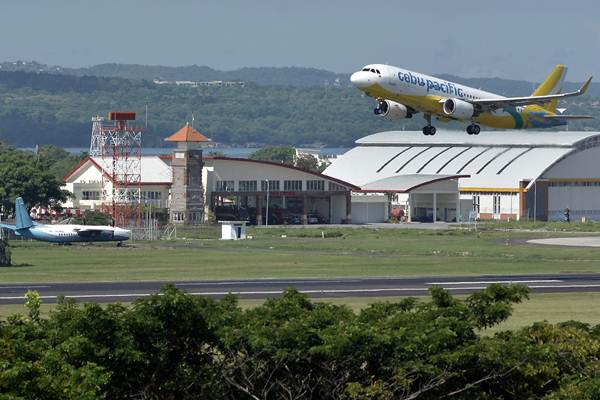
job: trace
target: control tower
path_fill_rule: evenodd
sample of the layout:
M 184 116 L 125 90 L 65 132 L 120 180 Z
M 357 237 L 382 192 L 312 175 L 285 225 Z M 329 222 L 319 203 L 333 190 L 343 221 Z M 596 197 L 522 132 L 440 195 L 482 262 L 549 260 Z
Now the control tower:
M 177 224 L 197 225 L 204 221 L 204 190 L 202 182 L 202 172 L 203 166 L 201 145 L 211 140 L 196 130 L 189 123 L 164 140 L 171 142 L 177 142 L 177 147 L 173 150 L 171 163 L 172 173 L 172 180 L 170 210 L 170 222 Z

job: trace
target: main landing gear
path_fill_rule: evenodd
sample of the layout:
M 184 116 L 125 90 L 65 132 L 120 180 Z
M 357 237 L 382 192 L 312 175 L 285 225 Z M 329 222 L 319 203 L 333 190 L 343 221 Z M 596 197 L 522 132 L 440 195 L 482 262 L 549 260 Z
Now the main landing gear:
M 436 131 L 436 129 L 435 127 L 431 125 L 431 114 L 425 114 L 425 118 L 427 121 L 428 125 L 424 127 L 423 127 L 422 131 L 424 135 L 435 135 Z
M 467 126 L 466 130 L 469 135 L 478 135 L 480 132 L 480 126 L 474 123 L 468 126 Z

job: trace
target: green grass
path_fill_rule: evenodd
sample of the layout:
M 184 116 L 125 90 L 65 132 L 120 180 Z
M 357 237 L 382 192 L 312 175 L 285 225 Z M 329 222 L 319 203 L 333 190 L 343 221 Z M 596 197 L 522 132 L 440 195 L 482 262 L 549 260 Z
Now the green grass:
M 476 232 L 465 230 L 433 231 L 428 230 L 348 228 L 342 229 L 251 229 L 254 239 L 242 241 L 224 241 L 207 239 L 152 242 L 136 242 L 119 249 L 114 244 L 59 246 L 45 243 L 16 241 L 11 242 L 14 267 L 0 268 L 0 282 L 44 282 L 154 280 L 233 279 L 322 277 L 410 276 L 582 272 L 600 272 L 600 249 L 559 247 L 527 244 L 526 239 L 552 237 L 567 233 L 495 231 Z

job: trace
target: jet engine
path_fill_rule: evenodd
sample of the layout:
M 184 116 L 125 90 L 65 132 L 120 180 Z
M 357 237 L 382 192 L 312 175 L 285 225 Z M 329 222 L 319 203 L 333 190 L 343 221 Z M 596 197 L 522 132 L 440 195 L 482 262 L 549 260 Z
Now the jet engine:
M 474 107 L 471 103 L 458 99 L 450 98 L 445 100 L 443 104 L 443 110 L 445 114 L 453 118 L 458 119 L 467 119 L 472 118 L 475 112 Z
M 393 101 L 387 100 L 378 100 L 378 107 L 373 110 L 375 114 L 390 120 L 397 120 L 407 118 L 411 118 L 412 116 L 408 109 L 405 105 Z

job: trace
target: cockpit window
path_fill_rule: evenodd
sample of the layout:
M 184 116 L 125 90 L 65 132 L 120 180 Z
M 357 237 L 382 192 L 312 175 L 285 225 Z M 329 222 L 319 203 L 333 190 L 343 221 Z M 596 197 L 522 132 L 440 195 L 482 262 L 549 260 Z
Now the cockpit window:
M 377 71 L 374 69 L 372 69 L 369 71 L 374 73 Z
M 370 71 L 369 68 L 363 68 L 362 71 L 370 72 L 368 71 Z
M 379 70 L 377 68 L 376 70 L 377 74 L 381 74 Z

